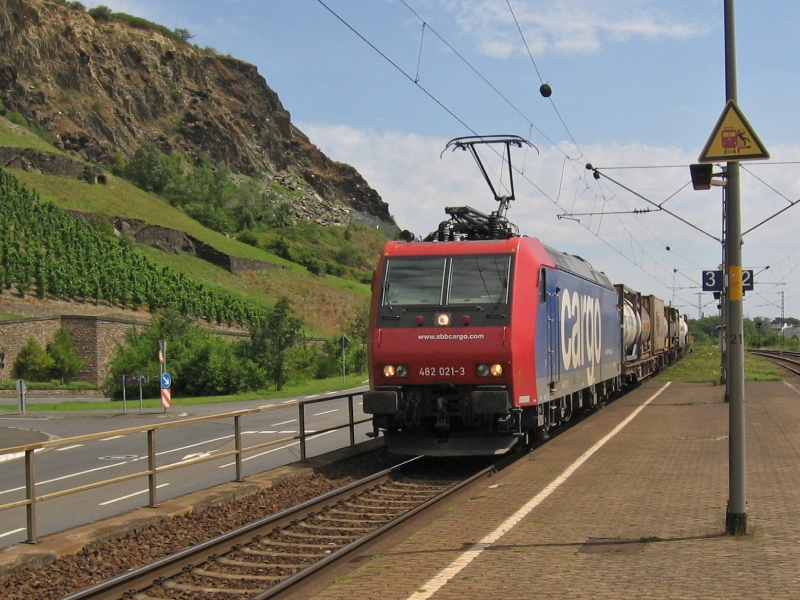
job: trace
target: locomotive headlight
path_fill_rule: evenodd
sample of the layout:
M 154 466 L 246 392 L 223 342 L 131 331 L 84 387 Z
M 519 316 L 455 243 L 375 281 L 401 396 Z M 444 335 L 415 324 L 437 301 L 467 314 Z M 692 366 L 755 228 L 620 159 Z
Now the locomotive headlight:
M 408 376 L 408 369 L 406 365 L 384 365 L 383 369 L 383 373 L 384 377 L 389 378 L 404 378 Z
M 496 364 L 478 364 L 476 370 L 478 377 L 500 377 L 503 373 L 503 368 L 501 364 L 494 363 Z
M 450 315 L 446 313 L 441 313 L 436 316 L 436 321 L 438 326 L 442 326 L 442 327 L 450 325 L 451 319 Z

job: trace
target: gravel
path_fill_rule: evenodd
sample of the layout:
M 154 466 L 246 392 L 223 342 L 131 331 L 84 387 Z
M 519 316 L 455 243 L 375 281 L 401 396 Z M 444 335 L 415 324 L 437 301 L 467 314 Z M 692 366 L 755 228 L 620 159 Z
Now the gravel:
M 149 528 L 115 540 L 105 541 L 87 548 L 75 555 L 61 558 L 42 568 L 23 568 L 0 580 L 0 595 L 4 600 L 57 599 L 124 572 L 247 524 L 338 488 L 397 463 L 384 449 L 324 467 L 312 475 L 296 478 L 254 495 L 217 506 L 209 507 L 163 521 Z

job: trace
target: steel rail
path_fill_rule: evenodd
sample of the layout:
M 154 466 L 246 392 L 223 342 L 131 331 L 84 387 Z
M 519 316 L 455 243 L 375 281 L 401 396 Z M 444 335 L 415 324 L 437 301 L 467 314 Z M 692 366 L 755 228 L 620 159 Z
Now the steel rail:
M 200 563 L 219 550 L 220 546 L 232 547 L 239 541 L 249 541 L 257 531 L 278 526 L 282 522 L 288 522 L 297 518 L 298 514 L 310 512 L 315 506 L 324 504 L 340 496 L 351 494 L 389 476 L 420 457 L 416 457 L 392 467 L 292 507 L 203 542 L 101 582 L 62 598 L 62 600 L 102 600 L 122 597 L 123 593 L 133 589 L 144 589 L 151 586 L 156 578 L 156 574 L 160 577 L 169 577 L 179 574 L 186 565 Z

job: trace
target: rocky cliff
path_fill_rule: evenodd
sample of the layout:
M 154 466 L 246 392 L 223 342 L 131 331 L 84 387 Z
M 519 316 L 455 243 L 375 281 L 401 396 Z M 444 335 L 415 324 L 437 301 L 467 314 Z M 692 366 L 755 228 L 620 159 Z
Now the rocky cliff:
M 128 22 L 105 18 L 94 20 L 79 3 L 54 0 L 0 0 L 0 97 L 5 113 L 18 112 L 33 126 L 48 131 L 58 149 L 93 163 L 111 165 L 117 154 L 130 158 L 145 139 L 154 142 L 163 152 L 210 156 L 213 163 L 226 163 L 232 171 L 272 179 L 293 172 L 301 176 L 310 190 L 325 199 L 393 223 L 388 206 L 353 168 L 330 160 L 291 123 L 290 115 L 253 65 L 196 47 L 155 27 L 134 27 Z

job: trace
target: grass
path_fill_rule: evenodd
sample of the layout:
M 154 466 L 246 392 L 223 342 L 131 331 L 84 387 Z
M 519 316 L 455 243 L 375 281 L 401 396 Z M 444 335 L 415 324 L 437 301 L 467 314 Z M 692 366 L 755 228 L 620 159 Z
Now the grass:
M 182 231 L 230 255 L 284 264 L 283 260 L 271 254 L 207 228 L 155 195 L 147 193 L 119 177 L 110 176 L 108 185 L 91 184 L 79 180 L 17 169 L 8 169 L 14 176 L 30 187 L 36 189 L 42 198 L 64 209 L 138 219 L 165 227 Z
M 67 384 L 63 384 L 55 380 L 50 382 L 26 382 L 27 388 L 31 390 L 72 390 L 76 391 L 93 390 L 99 390 L 98 385 L 87 382 L 72 382 Z M 0 390 L 12 390 L 16 389 L 16 379 L 0 379 Z
M 366 374 L 352 374 L 343 378 L 339 376 L 331 378 L 310 381 L 295 385 L 287 385 L 280 391 L 274 390 L 258 391 L 226 396 L 190 397 L 172 396 L 172 406 L 170 410 L 174 410 L 189 406 L 209 404 L 222 404 L 247 401 L 263 401 L 315 394 L 335 390 L 345 390 L 364 385 L 366 381 Z M 102 401 L 80 400 L 55 403 L 46 403 L 38 402 L 35 397 L 28 396 L 27 412 L 61 412 L 115 410 L 122 410 L 122 400 Z M 127 389 L 128 393 L 127 402 L 138 404 L 138 386 L 130 385 Z M 144 398 L 142 404 L 143 408 L 161 408 L 160 398 Z M 17 398 L 0 398 L 0 403 L 16 406 Z M 3 381 L 3 389 L 14 389 L 15 382 L 11 382 L 11 387 L 7 388 L 8 381 Z M 34 388 L 34 384 L 29 384 L 29 389 L 42 389 Z
M 0 145 L 5 146 L 10 146 L 22 148 L 30 148 L 58 154 L 64 154 L 43 140 L 33 133 L 21 126 L 12 124 L 6 119 L 0 119 Z
M 695 345 L 692 352 L 678 363 L 668 368 L 655 379 L 659 381 L 671 381 L 693 383 L 706 383 L 719 384 L 721 372 L 721 357 L 719 349 L 715 343 L 706 345 Z M 778 381 L 783 379 L 780 368 L 776 365 L 761 358 L 750 355 L 745 355 L 745 381 Z
M 0 311 L 0 321 L 4 321 L 22 319 L 27 317 L 24 315 L 12 313 L 8 313 Z
M 143 254 L 160 267 L 167 266 L 219 291 L 232 294 L 257 307 L 269 307 L 282 296 L 288 297 L 296 314 L 303 319 L 307 335 L 314 337 L 332 336 L 340 333 L 366 303 L 369 297 L 369 285 L 332 276 L 318 277 L 300 265 L 287 261 L 267 252 L 208 229 L 191 219 L 184 213 L 153 195 L 148 194 L 119 178 L 112 178 L 110 186 L 92 185 L 81 181 L 45 175 L 31 171 L 11 170 L 16 177 L 39 192 L 42 199 L 50 201 L 61 208 L 137 219 L 182 231 L 232 256 L 254 259 L 273 264 L 278 268 L 238 275 L 234 275 L 201 259 L 185 254 L 175 255 L 144 246 L 139 247 Z

